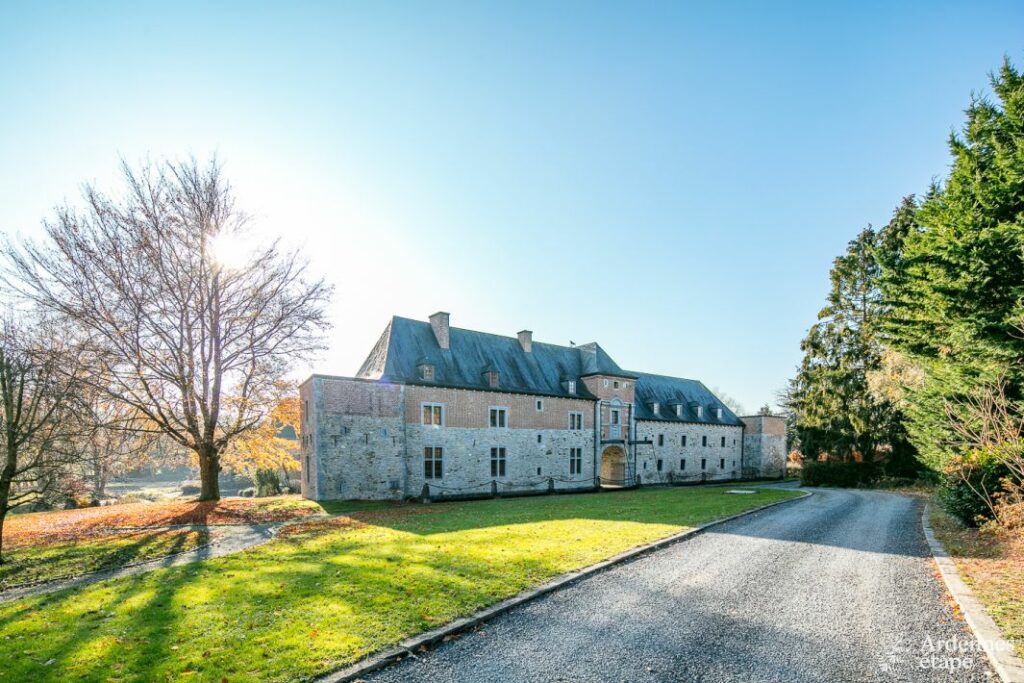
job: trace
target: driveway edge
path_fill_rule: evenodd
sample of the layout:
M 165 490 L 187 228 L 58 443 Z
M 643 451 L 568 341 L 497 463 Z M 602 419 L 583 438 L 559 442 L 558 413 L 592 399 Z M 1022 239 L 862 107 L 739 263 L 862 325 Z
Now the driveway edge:
M 985 652 L 993 669 L 1004 683 L 1024 683 L 1024 662 L 1014 654 L 1013 644 L 1004 639 L 996 624 L 962 579 L 953 559 L 935 535 L 929 520 L 930 505 L 926 502 L 922 515 L 922 525 L 926 539 L 936 564 L 948 590 L 964 615 L 966 621 Z
M 345 683 L 382 668 L 407 656 L 416 656 L 415 652 L 422 647 L 428 647 L 448 637 L 465 631 L 489 620 L 513 608 L 565 587 L 614 566 L 626 563 L 649 553 L 701 534 L 714 527 L 778 506 L 806 499 L 813 492 L 804 492 L 799 496 L 763 505 L 740 513 L 704 524 L 626 551 L 603 561 L 576 571 L 561 575 L 539 586 L 527 590 L 466 617 L 457 619 L 443 626 L 403 640 L 396 646 L 366 658 L 346 667 L 313 679 L 317 683 Z

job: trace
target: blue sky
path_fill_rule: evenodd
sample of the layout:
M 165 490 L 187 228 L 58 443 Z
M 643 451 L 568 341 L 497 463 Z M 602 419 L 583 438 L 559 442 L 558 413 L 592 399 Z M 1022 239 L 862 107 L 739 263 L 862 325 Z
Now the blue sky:
M 981 91 L 1004 55 L 1024 63 L 1024 3 L 830 3 L 488 2 L 0 3 L 0 232 L 37 236 L 40 222 L 87 181 L 110 187 L 120 159 L 219 155 L 260 236 L 279 236 L 310 255 L 313 269 L 336 284 L 330 351 L 314 365 L 320 373 L 353 374 L 392 314 L 424 319 L 437 309 L 451 311 L 453 325 L 510 334 L 530 327 L 538 340 L 557 343 L 597 341 L 626 368 L 697 378 L 730 394 L 751 411 L 773 398 L 799 361 L 799 344 L 827 292 L 829 263 L 865 223 L 883 224 L 903 194 L 922 192 L 949 167 L 945 138 L 961 122 L 972 91 Z

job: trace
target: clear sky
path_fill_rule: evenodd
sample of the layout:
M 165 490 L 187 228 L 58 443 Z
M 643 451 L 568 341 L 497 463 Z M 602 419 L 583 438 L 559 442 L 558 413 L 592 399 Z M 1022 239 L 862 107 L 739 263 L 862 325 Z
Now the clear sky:
M 453 325 L 512 335 L 529 327 L 540 342 L 597 341 L 625 368 L 696 378 L 727 392 L 751 411 L 773 398 L 800 359 L 799 343 L 823 302 L 831 260 L 865 223 L 883 224 L 903 194 L 920 193 L 949 167 L 946 137 L 961 121 L 972 91 L 982 91 L 1004 55 L 1024 64 L 1024 2 L 831 3 L 541 2 L 162 2 L 0 2 L 0 232 L 32 236 L 57 202 L 77 199 L 81 182 L 111 185 L 120 159 L 218 155 L 261 235 L 278 235 L 310 254 L 313 269 L 336 284 L 330 351 L 313 366 L 318 373 L 353 374 L 392 314 L 424 319 L 435 310 L 451 311 Z

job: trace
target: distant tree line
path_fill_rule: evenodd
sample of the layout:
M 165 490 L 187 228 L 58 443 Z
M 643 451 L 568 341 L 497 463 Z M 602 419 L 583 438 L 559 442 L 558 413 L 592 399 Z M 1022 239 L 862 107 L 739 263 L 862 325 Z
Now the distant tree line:
M 795 429 L 798 446 L 806 461 L 860 462 L 880 473 L 914 477 L 918 468 L 941 480 L 947 506 L 969 523 L 988 516 L 1009 525 L 1022 522 L 1024 506 L 1024 78 L 1007 59 L 990 81 L 994 97 L 972 97 L 962 132 L 950 135 L 951 169 L 944 181 L 934 183 L 923 198 L 904 197 L 887 226 L 863 229 L 832 266 L 829 299 L 802 343 L 803 360 L 781 399 Z
M 216 161 L 204 165 L 193 160 L 123 167 L 124 187 L 115 196 L 86 185 L 81 207 L 59 207 L 40 241 L 6 239 L 0 246 L 2 288 L 0 298 L 0 532 L 7 512 L 20 504 L 43 500 L 55 490 L 84 487 L 99 499 L 110 477 L 139 465 L 149 453 L 187 453 L 199 470 L 201 500 L 216 500 L 220 497 L 219 474 L 225 465 L 239 471 L 284 470 L 297 467 L 278 431 L 286 420 L 297 426 L 297 400 L 287 374 L 298 362 L 322 348 L 330 286 L 307 276 L 307 264 L 297 253 L 283 251 L 275 241 L 253 251 L 238 265 L 226 265 L 216 247 L 218 241 L 246 234 L 248 217 L 236 208 L 232 191 Z

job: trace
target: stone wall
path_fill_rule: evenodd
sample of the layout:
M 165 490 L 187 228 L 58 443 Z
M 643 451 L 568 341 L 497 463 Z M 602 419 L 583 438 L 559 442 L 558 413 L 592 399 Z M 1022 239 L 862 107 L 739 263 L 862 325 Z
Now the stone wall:
M 781 477 L 785 475 L 787 454 L 786 447 L 787 437 L 785 419 L 780 417 L 759 415 L 742 417 L 746 427 L 744 431 L 744 477 L 756 478 Z
M 303 414 L 303 423 L 309 437 L 303 439 L 303 496 L 317 500 L 402 498 L 405 484 L 404 386 L 354 379 L 314 377 L 300 388 L 303 411 L 312 410 L 309 421 Z
M 636 444 L 636 468 L 643 484 L 665 483 L 684 480 L 699 481 L 703 478 L 708 480 L 741 478 L 742 467 L 743 429 L 738 426 L 680 422 L 638 420 L 636 424 L 637 440 L 652 442 Z M 686 446 L 681 446 L 683 434 L 686 436 Z M 663 435 L 663 445 L 659 445 L 659 435 Z M 662 462 L 661 472 L 657 466 L 659 458 Z M 707 437 L 707 446 L 703 446 L 703 437 Z M 721 445 L 724 437 L 726 446 Z

